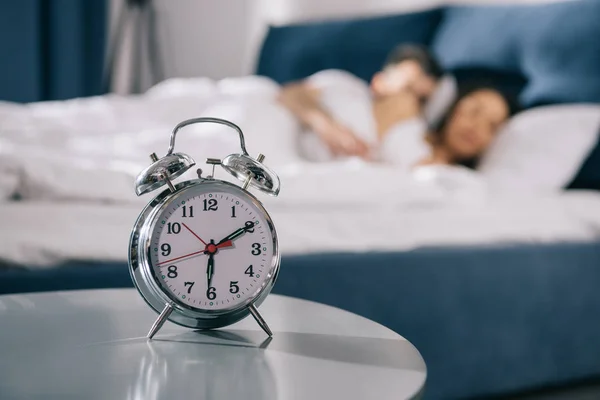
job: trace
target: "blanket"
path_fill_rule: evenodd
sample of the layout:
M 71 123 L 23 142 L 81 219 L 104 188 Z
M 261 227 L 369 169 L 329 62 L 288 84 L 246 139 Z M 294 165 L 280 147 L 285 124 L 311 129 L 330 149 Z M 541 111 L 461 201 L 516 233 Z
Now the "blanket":
M 147 202 L 149 198 L 136 199 L 133 190 L 133 182 L 137 174 L 150 163 L 149 155 L 155 151 L 159 156 L 166 152 L 171 130 L 181 120 L 201 116 L 225 118 L 239 125 L 245 133 L 247 147 L 251 155 L 266 154 L 265 163 L 281 175 L 282 184 L 281 197 L 275 201 L 263 195 L 264 202 L 279 207 L 317 205 L 328 206 L 353 205 L 387 207 L 435 207 L 484 205 L 489 191 L 477 172 L 454 166 L 430 166 L 410 170 L 387 164 L 374 164 L 352 158 L 322 163 L 310 163 L 298 152 L 298 139 L 301 128 L 293 116 L 275 100 L 280 87 L 268 78 L 250 76 L 213 81 L 205 78 L 168 80 L 155 86 L 143 95 L 135 96 L 108 95 L 90 98 L 20 105 L 9 103 L 0 104 L 0 200 L 15 198 L 26 200 L 61 201 L 84 201 L 108 203 L 128 203 Z M 175 150 L 189 154 L 197 161 L 198 167 L 206 169 L 204 161 L 207 157 L 220 158 L 240 151 L 237 135 L 229 127 L 213 124 L 200 124 L 184 128 L 178 134 Z M 232 181 L 236 180 L 220 169 L 216 178 Z M 196 176 L 195 169 L 182 176 L 183 180 Z

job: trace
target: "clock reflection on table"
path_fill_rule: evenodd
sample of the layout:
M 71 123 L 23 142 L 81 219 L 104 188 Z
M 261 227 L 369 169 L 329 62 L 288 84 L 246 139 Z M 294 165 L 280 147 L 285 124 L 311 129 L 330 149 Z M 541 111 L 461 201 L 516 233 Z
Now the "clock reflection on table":
M 228 399 L 228 398 L 269 400 L 277 398 L 277 390 L 275 380 L 265 356 L 264 350 L 271 340 L 257 332 L 237 331 L 212 331 L 190 332 L 173 335 L 163 335 L 152 341 L 141 343 L 134 346 L 138 355 L 131 354 L 131 359 L 138 360 L 138 370 L 127 392 L 127 400 L 149 400 L 175 398 Z

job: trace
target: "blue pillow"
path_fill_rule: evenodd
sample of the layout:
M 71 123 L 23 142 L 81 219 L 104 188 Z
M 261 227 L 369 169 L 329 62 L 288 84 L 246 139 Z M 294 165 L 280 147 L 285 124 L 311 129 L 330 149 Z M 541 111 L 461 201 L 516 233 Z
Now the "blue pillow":
M 587 102 L 600 102 L 600 0 L 575 0 L 548 4 L 496 6 L 460 6 L 447 8 L 439 30 L 433 42 L 433 49 L 443 66 L 450 69 L 468 67 L 485 67 L 522 75 L 529 79 L 520 99 L 525 108 L 545 104 Z
M 390 50 L 400 43 L 408 43 L 428 45 L 441 18 L 441 10 L 429 11 L 373 18 L 321 22 L 275 27 L 270 27 L 261 49 L 257 70 L 257 74 L 269 77 L 280 83 L 302 79 L 320 70 L 333 68 L 346 70 L 367 81 L 381 68 Z

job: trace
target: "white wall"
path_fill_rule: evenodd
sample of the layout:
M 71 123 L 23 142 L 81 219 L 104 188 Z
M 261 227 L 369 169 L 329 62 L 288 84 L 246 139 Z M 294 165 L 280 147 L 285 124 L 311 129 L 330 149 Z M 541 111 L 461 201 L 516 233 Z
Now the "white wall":
M 161 41 L 166 59 L 165 70 L 167 77 L 182 77 L 205 76 L 216 79 L 252 73 L 255 62 L 254 57 L 268 23 L 279 24 L 309 20 L 364 15 L 373 15 L 427 8 L 444 3 L 507 3 L 557 1 L 562 0 L 356 0 L 154 0 L 158 11 Z M 121 57 L 120 71 L 112 82 L 117 92 L 124 92 L 131 77 L 127 72 L 127 55 L 131 53 L 130 43 L 125 43 L 124 57 Z M 111 0 L 112 16 L 110 22 L 114 23 L 117 11 L 124 0 Z M 147 81 L 145 87 L 151 84 Z
M 172 76 L 207 76 L 213 78 L 219 78 L 227 76 L 236 76 L 242 74 L 242 67 L 241 60 L 245 50 L 245 42 L 249 31 L 253 6 L 253 1 L 241 0 L 165 0 L 157 0 L 156 4 L 166 32 L 167 40 L 164 47 L 172 57 L 168 73 Z
M 252 25 L 255 0 L 154 0 L 158 15 L 159 39 L 161 43 L 166 77 L 184 77 L 205 76 L 216 79 L 231 76 L 239 76 L 251 71 L 251 67 L 243 62 L 248 56 L 248 39 Z M 117 66 L 117 72 L 113 78 L 113 87 L 115 92 L 126 93 L 132 78 L 131 73 L 133 32 L 127 30 L 124 40 L 120 43 L 121 49 Z M 111 0 L 111 31 L 114 30 L 124 0 Z M 146 65 L 143 72 L 144 89 L 150 85 Z

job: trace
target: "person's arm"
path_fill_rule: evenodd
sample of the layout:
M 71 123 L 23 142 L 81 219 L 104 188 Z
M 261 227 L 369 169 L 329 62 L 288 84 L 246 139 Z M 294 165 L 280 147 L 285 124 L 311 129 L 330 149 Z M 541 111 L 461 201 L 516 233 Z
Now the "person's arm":
M 279 96 L 280 103 L 290 110 L 306 128 L 313 129 L 327 123 L 333 119 L 328 112 L 324 110 L 319 101 L 320 94 L 319 90 L 305 83 L 291 83 L 282 87 Z
M 328 146 L 334 154 L 349 155 L 354 155 L 365 157 L 368 155 L 368 146 L 354 134 L 351 130 L 337 122 L 321 105 L 320 100 L 320 91 L 305 82 L 288 84 L 282 88 L 279 95 L 279 101 L 283 105 L 307 128 L 315 132 Z
M 394 95 L 390 95 L 378 100 L 375 104 L 373 112 L 377 125 L 378 134 L 381 139 L 394 125 L 420 116 L 422 115 L 421 106 L 417 97 L 408 92 L 401 92 Z

